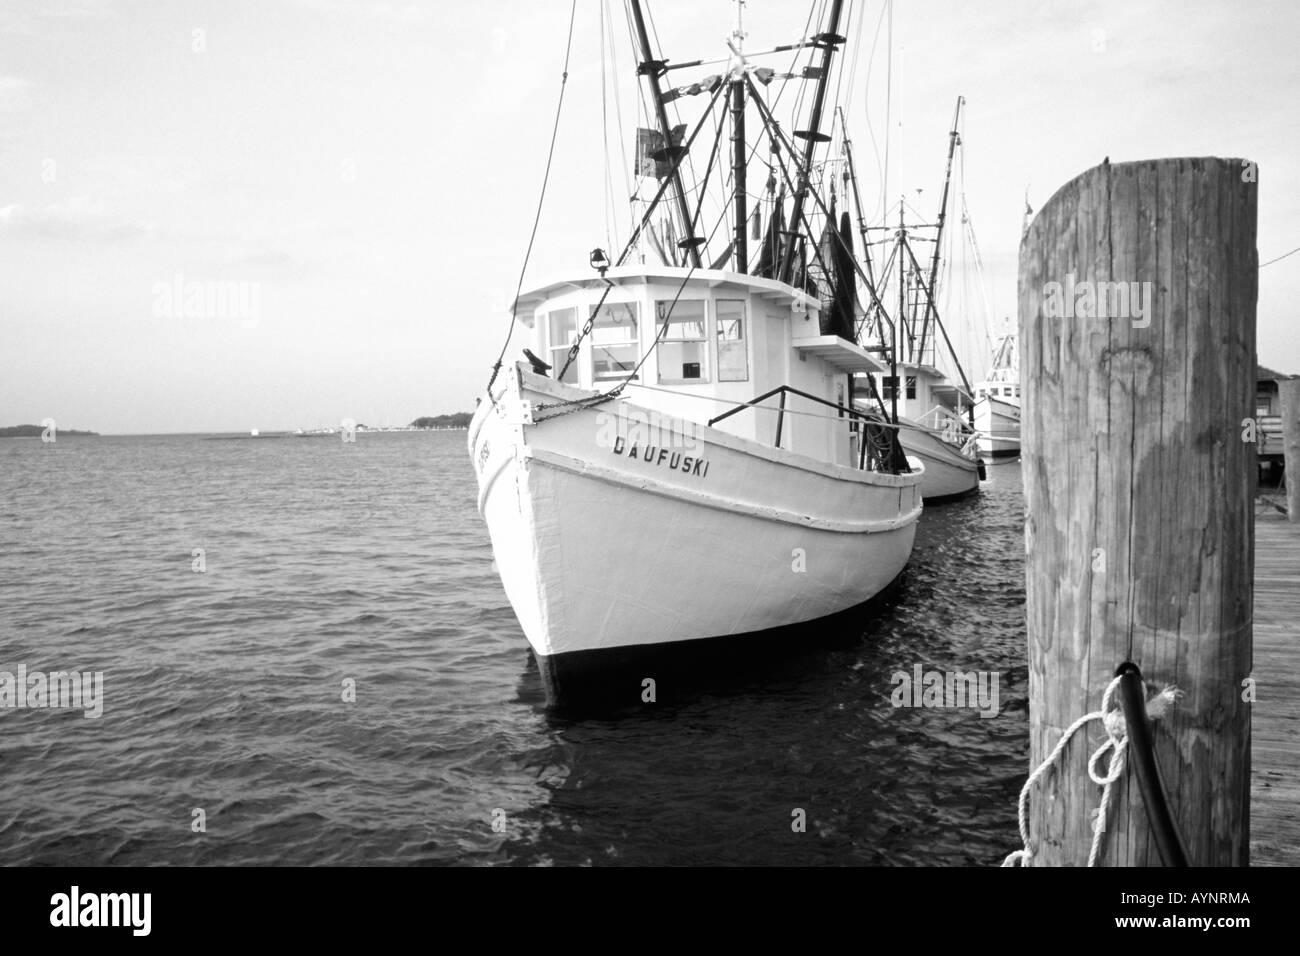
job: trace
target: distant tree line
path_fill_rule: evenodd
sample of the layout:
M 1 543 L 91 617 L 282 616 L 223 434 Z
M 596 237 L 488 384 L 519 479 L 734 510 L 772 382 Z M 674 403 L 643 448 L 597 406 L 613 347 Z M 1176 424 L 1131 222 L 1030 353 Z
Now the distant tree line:
M 455 413 L 448 415 L 429 416 L 419 417 L 410 423 L 410 427 L 417 428 L 467 428 L 472 418 L 472 413 Z
M 0 438 L 27 437 L 42 437 L 46 430 L 42 425 L 17 425 L 0 427 Z M 98 436 L 98 433 L 91 431 L 82 431 L 71 429 L 56 428 L 52 430 L 55 437 L 65 435 L 88 436 Z

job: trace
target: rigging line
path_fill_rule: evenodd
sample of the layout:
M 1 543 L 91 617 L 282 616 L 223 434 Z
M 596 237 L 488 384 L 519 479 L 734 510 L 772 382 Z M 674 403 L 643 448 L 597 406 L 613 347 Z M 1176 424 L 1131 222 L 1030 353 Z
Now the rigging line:
M 1260 264 L 1259 269 L 1272 264 L 1288 257 L 1300 251 L 1300 246 L 1288 252 L 1268 261 Z
M 887 202 L 888 190 L 890 149 L 892 130 L 892 57 L 893 43 L 892 39 L 893 19 L 893 0 L 888 0 L 887 35 L 887 50 L 886 115 L 884 165 L 882 176 L 882 204 Z
M 841 98 L 847 57 L 841 55 L 836 62 L 837 71 L 835 92 L 833 102 L 837 104 L 841 102 Z M 845 22 L 843 26 L 843 35 L 848 36 L 853 20 L 854 10 L 853 3 L 847 5 Z
M 604 170 L 603 192 L 606 246 L 612 248 L 611 209 L 613 202 L 613 184 L 611 172 L 609 141 L 609 127 L 607 101 L 607 91 L 609 76 L 606 52 L 605 3 L 601 3 L 599 8 L 600 56 L 602 134 Z
M 824 10 L 826 0 L 821 0 L 821 7 L 811 3 L 802 36 L 807 37 L 819 10 Z M 748 149 L 747 164 L 752 163 L 762 144 L 762 136 L 756 136 Z M 794 73 L 799 60 L 811 48 L 794 50 L 786 73 Z M 779 103 L 786 88 L 791 81 L 785 79 L 777 90 L 770 107 L 773 111 Z M 806 86 L 806 82 L 800 82 L 798 87 L 799 91 L 794 108 L 796 116 Z M 727 177 L 723 189 L 724 194 L 729 191 L 727 187 L 731 180 L 732 172 L 728 166 Z M 719 201 L 724 213 L 729 211 L 729 203 L 724 199 Z M 746 193 L 758 201 L 765 201 L 766 197 L 762 195 L 754 196 Z M 772 172 L 772 163 L 766 163 L 768 170 Z M 697 185 L 691 192 L 702 187 Z
M 673 311 L 681 296 L 694 274 L 701 266 L 692 264 L 679 286 L 677 291 L 665 314 L 664 319 L 654 340 L 645 351 L 636 365 L 627 376 L 614 388 L 605 394 L 610 398 L 618 396 L 637 374 L 660 343 L 668 328 Z M 726 220 L 726 212 L 724 211 L 705 240 L 705 247 L 712 241 L 719 228 Z
M 654 124 L 651 119 L 646 90 L 643 84 L 636 82 L 635 87 L 637 94 L 637 127 L 652 128 Z M 624 24 L 627 30 L 629 45 L 634 61 L 638 58 L 639 43 L 633 28 L 633 16 L 629 0 L 623 0 L 624 14 Z M 638 180 L 636 192 L 629 195 L 639 195 L 640 184 Z
M 605 29 L 608 35 L 608 44 L 610 68 L 609 81 L 612 88 L 615 114 L 616 132 L 622 166 L 621 171 L 625 186 L 625 194 L 629 199 L 628 211 L 629 219 L 629 232 L 636 218 L 631 207 L 631 198 L 634 192 L 629 173 L 631 167 L 628 162 L 626 146 L 626 127 L 623 120 L 619 82 L 620 72 L 617 55 L 617 43 L 614 34 L 612 13 L 609 9 L 609 0 L 601 0 L 605 12 L 604 17 Z
M 719 147 L 723 131 L 728 118 L 728 111 L 725 109 L 720 111 L 718 126 L 714 142 L 709 154 L 709 159 L 705 174 L 705 183 L 711 174 L 714 163 L 719 153 Z M 701 189 L 695 212 L 692 218 L 690 233 L 694 234 L 695 228 L 699 221 L 703 209 L 706 193 Z
M 866 19 L 865 14 L 857 19 L 857 31 L 853 41 L 853 52 L 848 80 L 849 93 L 843 107 L 846 114 L 850 111 L 854 96 L 854 86 L 856 79 L 856 74 L 861 52 L 861 43 L 863 28 Z
M 767 136 L 774 142 L 779 141 L 803 181 L 808 181 L 809 177 L 794 145 L 777 125 L 769 107 L 765 104 L 751 78 L 745 77 L 751 97 L 758 108 Z M 830 229 L 832 239 L 844 252 L 858 277 L 862 280 L 882 314 L 888 319 L 872 285 L 855 256 L 837 229 Z M 810 190 L 810 194 L 824 217 L 829 221 L 829 211 L 818 190 Z M 813 238 L 813 232 L 809 216 L 816 214 L 817 208 L 806 213 L 800 209 L 798 219 L 802 219 L 809 232 L 809 239 Z M 829 273 L 820 251 L 821 244 L 819 240 L 812 250 L 825 275 Z M 793 190 L 789 172 L 783 162 L 779 168 L 789 187 Z M 792 226 L 797 233 L 799 223 L 792 220 Z
M 649 0 L 644 0 L 644 6 L 658 57 L 663 60 L 664 52 L 663 46 L 660 40 Z M 676 101 L 672 101 L 673 114 L 677 125 L 682 125 L 680 109 Z M 687 168 L 692 179 L 696 179 L 696 173 L 692 157 L 688 154 L 686 158 Z
M 879 145 L 874 132 L 874 127 L 871 121 L 871 106 L 869 94 L 872 74 L 875 64 L 875 53 L 889 0 L 881 3 L 881 10 L 873 36 L 873 41 L 868 58 L 866 78 L 864 85 L 864 110 L 868 133 L 872 144 L 877 173 L 881 177 L 882 189 L 877 199 L 877 204 L 867 222 L 874 223 L 877 216 L 881 214 L 885 199 L 883 187 L 883 170 Z
M 801 37 L 806 38 L 810 32 L 819 7 L 810 3 L 809 12 Z M 769 107 L 770 110 L 775 111 L 786 89 L 791 81 L 787 79 L 782 81 Z M 747 167 L 754 159 L 762 144 L 762 134 L 755 136 L 753 145 L 750 147 L 746 162 Z M 800 58 L 806 51 L 802 48 L 794 51 L 791 57 L 786 73 L 793 74 Z M 764 163 L 770 175 L 774 172 L 772 162 Z M 795 115 L 797 115 L 799 100 L 797 95 L 795 107 Z M 801 90 L 807 85 L 801 81 L 799 88 Z
M 538 229 L 543 208 L 560 122 L 565 90 L 567 86 L 577 0 L 572 0 L 564 63 L 552 135 L 548 152 L 544 176 L 534 221 L 511 308 L 511 323 L 486 388 L 489 399 L 495 407 L 495 401 L 492 397 L 491 388 L 500 370 L 517 322 L 518 301 Z

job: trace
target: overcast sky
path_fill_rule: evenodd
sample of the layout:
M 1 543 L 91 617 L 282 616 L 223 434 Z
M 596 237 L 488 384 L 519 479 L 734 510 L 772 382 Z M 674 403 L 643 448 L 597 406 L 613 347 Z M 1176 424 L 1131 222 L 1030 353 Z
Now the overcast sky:
M 400 425 L 419 415 L 471 410 L 504 333 L 543 171 L 568 27 L 569 0 L 404 3 L 369 0 L 168 1 L 4 0 L 0 5 L 0 425 L 56 420 L 60 426 L 118 433 L 291 428 L 356 421 Z M 1290 2 L 898 2 L 894 12 L 890 195 L 906 190 L 924 210 L 936 204 L 954 99 L 966 95 L 965 188 L 997 315 L 1015 317 L 1015 272 L 1025 187 L 1036 210 L 1060 185 L 1099 162 L 1191 155 L 1245 156 L 1259 163 L 1259 249 L 1261 262 L 1300 246 L 1299 6 Z M 607 239 L 601 112 L 600 0 L 578 0 L 572 63 L 556 165 L 529 278 L 587 270 L 587 252 Z M 885 143 L 886 31 L 867 62 L 882 3 L 853 4 L 865 29 L 849 117 L 869 208 L 883 190 L 870 136 Z M 730 0 L 651 0 L 657 32 L 671 60 L 720 55 L 736 9 Z M 1261 270 L 1258 335 L 1261 362 L 1300 374 L 1300 336 L 1291 331 L 1300 285 L 1299 254 Z M 189 317 L 168 291 L 182 281 L 239 282 L 257 305 L 255 318 Z M 746 11 L 750 50 L 798 38 L 808 10 L 788 0 L 749 0 Z M 613 2 L 615 62 L 626 75 L 633 64 L 621 2 Z M 626 85 L 620 107 L 632 129 L 635 104 Z M 617 145 L 611 146 L 616 184 L 624 177 Z

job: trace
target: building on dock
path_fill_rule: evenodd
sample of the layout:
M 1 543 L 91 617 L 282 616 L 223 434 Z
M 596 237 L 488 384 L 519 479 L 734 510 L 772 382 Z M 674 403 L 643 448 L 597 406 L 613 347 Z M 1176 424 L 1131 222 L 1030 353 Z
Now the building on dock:
M 1258 365 L 1257 370 L 1256 413 L 1259 467 L 1259 482 L 1261 487 L 1274 488 L 1278 486 L 1284 465 L 1282 414 L 1278 383 L 1295 377 Z

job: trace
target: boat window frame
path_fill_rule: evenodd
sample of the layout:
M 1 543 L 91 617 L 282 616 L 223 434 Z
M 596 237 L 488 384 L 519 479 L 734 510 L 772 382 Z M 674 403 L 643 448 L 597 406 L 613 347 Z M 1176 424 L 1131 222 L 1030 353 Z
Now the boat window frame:
M 588 316 L 592 321 L 591 333 L 589 337 L 587 366 L 592 384 L 604 382 L 640 381 L 640 374 L 631 371 L 641 358 L 640 346 L 641 342 L 640 300 L 635 298 L 619 301 L 606 301 L 600 305 L 589 305 Z M 615 342 L 597 343 L 597 329 L 600 327 L 596 318 L 598 312 L 612 310 L 616 308 L 632 309 L 633 317 L 633 337 L 629 340 Z M 597 373 L 597 351 L 603 348 L 627 348 L 631 347 L 633 355 L 632 368 L 614 373 Z
M 655 333 L 658 340 L 655 345 L 656 382 L 661 385 L 687 386 L 713 383 L 709 344 L 711 323 L 708 298 L 655 299 L 653 301 L 655 317 Z M 685 344 L 694 343 L 700 345 L 701 375 L 695 378 L 665 376 L 662 347 L 666 344 Z M 697 321 L 694 317 L 678 318 L 677 311 L 683 304 L 691 306 L 699 304 L 701 313 L 698 319 L 701 329 L 700 338 L 669 338 L 666 333 L 659 338 L 660 330 L 664 328 L 665 320 L 660 311 L 665 307 L 673 309 L 667 321 L 669 330 L 674 326 Z
M 580 309 L 576 306 L 548 309 L 545 312 L 546 355 L 550 365 L 552 374 L 556 376 L 556 381 L 564 381 L 568 384 L 578 385 L 580 362 L 576 361 L 570 365 L 568 372 L 572 378 L 566 381 L 558 377 L 579 330 L 578 315 Z M 554 341 L 553 317 L 565 312 L 571 312 L 573 324 L 569 341 L 557 345 Z M 557 357 L 557 351 L 563 353 Z
M 711 300 L 711 311 L 714 329 L 712 336 L 713 344 L 715 376 L 718 383 L 731 382 L 748 382 L 751 378 L 751 364 L 749 351 L 751 338 L 747 332 L 752 326 L 752 316 L 749 299 L 742 298 L 714 296 Z M 723 377 L 722 347 L 724 343 L 739 343 L 738 352 L 743 355 L 744 361 L 743 377 Z M 723 320 L 718 308 L 723 303 L 739 305 L 739 317 L 725 321 L 738 321 L 740 335 L 735 338 L 723 338 Z

